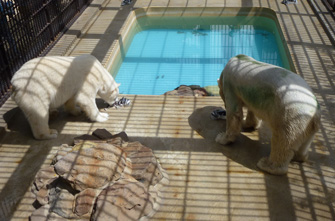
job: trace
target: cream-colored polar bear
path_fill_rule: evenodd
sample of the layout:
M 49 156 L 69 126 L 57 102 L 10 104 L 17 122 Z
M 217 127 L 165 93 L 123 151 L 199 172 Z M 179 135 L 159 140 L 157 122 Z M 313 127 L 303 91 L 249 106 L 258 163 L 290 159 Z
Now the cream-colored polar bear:
M 245 106 L 248 110 L 246 118 L 243 126 L 256 128 L 258 124 L 258 118 L 267 122 L 272 131 L 271 148 L 270 156 L 260 160 L 257 165 L 261 169 L 275 175 L 287 174 L 288 165 L 291 160 L 303 161 L 307 159 L 308 155 L 308 149 L 319 127 L 320 121 L 320 107 L 311 89 L 301 77 L 294 73 L 283 68 L 257 61 L 252 58 L 245 55 L 239 55 L 231 58 L 222 72 L 218 82 L 220 90 L 220 95 L 225 102 L 226 110 L 226 131 L 217 135 L 216 142 L 223 144 L 234 142 L 241 130 L 243 116 L 242 107 Z
M 49 117 L 49 111 L 64 105 L 65 109 L 75 116 L 84 111 L 90 120 L 101 122 L 108 120 L 108 114 L 99 112 L 95 100 L 97 94 L 108 103 L 111 105 L 119 93 L 119 84 L 116 83 L 111 75 L 96 58 L 90 55 L 84 55 L 76 57 L 48 56 L 33 59 L 24 64 L 14 75 L 11 81 L 12 85 L 12 97 L 24 113 L 30 124 L 33 134 L 36 139 L 52 139 L 57 137 L 57 131 L 53 129 L 49 129 L 48 123 Z

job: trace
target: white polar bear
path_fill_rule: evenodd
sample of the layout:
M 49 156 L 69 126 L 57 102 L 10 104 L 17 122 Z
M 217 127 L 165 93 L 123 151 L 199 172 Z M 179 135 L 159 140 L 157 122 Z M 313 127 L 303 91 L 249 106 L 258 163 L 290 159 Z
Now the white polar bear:
M 12 85 L 12 97 L 24 113 L 30 124 L 33 134 L 36 139 L 52 139 L 57 137 L 57 131 L 53 129 L 49 129 L 48 123 L 49 117 L 49 111 L 64 105 L 65 109 L 75 116 L 84 111 L 90 120 L 100 122 L 108 120 L 108 114 L 99 112 L 95 100 L 97 94 L 108 103 L 112 104 L 114 100 L 119 94 L 119 84 L 116 83 L 111 75 L 96 58 L 90 55 L 83 55 L 76 57 L 48 56 L 33 59 L 25 63 L 14 75 L 11 81 Z
M 222 72 L 218 82 L 220 90 L 220 95 L 225 103 L 227 116 L 226 131 L 217 135 L 216 142 L 223 144 L 227 144 L 235 141 L 241 130 L 243 115 L 242 106 L 247 107 L 248 111 L 243 127 L 256 128 L 258 124 L 258 118 L 267 122 L 272 130 L 271 147 L 271 152 L 269 157 L 263 158 L 258 162 L 257 166 L 261 169 L 269 173 L 279 175 L 286 174 L 290 160 L 305 161 L 308 156 L 308 149 L 311 144 L 315 134 L 318 130 L 320 123 L 320 107 L 308 84 L 298 75 L 283 68 L 257 61 L 252 58 L 245 55 L 240 55 L 231 58 Z

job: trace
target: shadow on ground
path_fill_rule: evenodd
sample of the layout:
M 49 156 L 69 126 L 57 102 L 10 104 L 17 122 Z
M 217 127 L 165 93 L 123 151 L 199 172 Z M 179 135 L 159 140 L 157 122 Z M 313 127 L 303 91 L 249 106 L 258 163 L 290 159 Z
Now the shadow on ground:
M 258 141 L 253 140 L 242 134 L 238 138 L 234 143 L 227 145 L 222 145 L 215 143 L 215 139 L 218 134 L 226 130 L 226 120 L 213 120 L 209 118 L 211 112 L 219 108 L 212 106 L 209 106 L 197 109 L 190 116 L 188 120 L 191 127 L 204 138 L 208 142 L 212 142 L 217 151 L 221 151 L 225 156 L 234 161 L 244 166 L 253 170 L 258 170 L 256 166 L 258 160 L 270 153 L 270 147 L 269 143 L 265 144 Z

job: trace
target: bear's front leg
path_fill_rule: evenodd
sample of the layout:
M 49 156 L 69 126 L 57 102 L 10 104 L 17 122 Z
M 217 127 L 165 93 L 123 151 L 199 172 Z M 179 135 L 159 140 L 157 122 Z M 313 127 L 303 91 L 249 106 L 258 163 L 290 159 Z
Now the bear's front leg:
M 77 102 L 80 107 L 84 112 L 88 118 L 92 121 L 102 122 L 107 121 L 109 116 L 108 113 L 104 113 L 100 112 L 96 105 L 95 100 L 95 98 L 90 98 L 83 96 L 78 96 Z
M 224 145 L 234 142 L 230 140 L 226 137 L 226 133 L 224 132 L 222 132 L 217 135 L 215 140 L 216 142 L 221 144 Z
M 242 110 L 242 106 L 237 107 L 237 111 L 232 113 L 228 107 L 227 109 L 227 113 L 226 117 L 227 121 L 226 128 L 226 132 L 222 132 L 217 135 L 215 141 L 219 143 L 225 145 L 234 142 L 238 136 L 241 130 L 242 124 L 243 114 Z

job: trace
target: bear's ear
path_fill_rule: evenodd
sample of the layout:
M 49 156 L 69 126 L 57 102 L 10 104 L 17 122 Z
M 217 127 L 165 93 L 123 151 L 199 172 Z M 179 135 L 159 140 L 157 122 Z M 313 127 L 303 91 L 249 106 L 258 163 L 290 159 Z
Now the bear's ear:
M 107 93 L 107 91 L 105 86 L 104 84 L 100 90 L 101 93 Z

